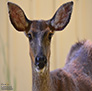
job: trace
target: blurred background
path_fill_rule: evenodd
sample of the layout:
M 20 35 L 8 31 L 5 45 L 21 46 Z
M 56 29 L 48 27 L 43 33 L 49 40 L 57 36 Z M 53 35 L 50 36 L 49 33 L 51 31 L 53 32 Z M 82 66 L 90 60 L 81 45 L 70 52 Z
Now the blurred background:
M 29 55 L 29 45 L 28 40 L 25 36 L 24 33 L 20 33 L 16 31 L 15 30 L 11 24 L 9 20 L 8 14 L 7 3 L 9 1 L 10 1 L 17 4 L 23 9 L 25 13 L 28 18 L 33 20 L 44 19 L 46 20 L 51 18 L 54 14 L 57 9 L 64 3 L 68 2 L 70 0 L 0 0 L 0 91 L 2 91 L 1 87 L 3 83 L 4 84 L 8 84 L 12 86 L 13 87 L 13 91 L 32 91 L 32 84 L 31 86 L 32 81 L 31 66 L 31 61 Z M 72 0 L 74 1 L 73 12 L 70 22 L 66 28 L 62 31 L 60 32 L 56 32 L 52 40 L 51 49 L 51 58 L 50 62 L 51 66 L 51 70 L 53 70 L 57 68 L 60 68 L 64 67 L 65 61 L 68 53 L 72 45 L 79 40 L 88 39 L 92 40 L 92 0 Z

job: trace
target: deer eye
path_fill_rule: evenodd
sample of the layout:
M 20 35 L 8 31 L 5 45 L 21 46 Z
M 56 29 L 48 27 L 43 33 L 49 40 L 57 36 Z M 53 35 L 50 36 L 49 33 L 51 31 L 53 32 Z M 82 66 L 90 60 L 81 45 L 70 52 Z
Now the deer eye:
M 27 37 L 30 39 L 28 40 L 32 40 L 32 35 L 31 34 L 27 34 Z
M 49 36 L 48 37 L 50 41 L 53 35 L 53 33 L 49 33 Z

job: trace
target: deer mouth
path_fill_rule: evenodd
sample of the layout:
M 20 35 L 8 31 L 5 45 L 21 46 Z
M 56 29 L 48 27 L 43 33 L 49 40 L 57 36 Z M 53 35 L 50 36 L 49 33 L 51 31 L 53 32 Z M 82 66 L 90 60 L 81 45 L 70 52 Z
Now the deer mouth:
M 44 68 L 45 66 L 46 65 L 42 62 L 41 62 L 37 64 L 36 65 L 39 70 L 40 70 Z
M 48 68 L 48 65 L 46 65 L 42 68 L 38 68 L 40 67 L 38 66 L 35 67 L 36 72 L 40 74 L 46 72 Z

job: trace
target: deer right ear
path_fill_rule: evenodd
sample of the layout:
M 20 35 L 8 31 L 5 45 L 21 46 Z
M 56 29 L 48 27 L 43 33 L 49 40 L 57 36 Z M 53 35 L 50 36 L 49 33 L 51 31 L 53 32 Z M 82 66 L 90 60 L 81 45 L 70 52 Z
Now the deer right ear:
M 51 28 L 54 28 L 52 29 L 58 31 L 59 30 L 63 30 L 69 22 L 71 17 L 72 10 L 73 2 L 72 1 L 67 3 L 66 3 L 61 6 L 57 11 L 51 20 L 49 20 L 49 24 Z
M 29 21 L 26 17 L 22 9 L 17 5 L 13 3 L 9 2 L 6 4 L 8 5 L 9 13 L 10 20 L 12 24 L 15 28 L 16 29 L 19 31 L 26 31 L 26 29 L 27 29 L 29 25 Z

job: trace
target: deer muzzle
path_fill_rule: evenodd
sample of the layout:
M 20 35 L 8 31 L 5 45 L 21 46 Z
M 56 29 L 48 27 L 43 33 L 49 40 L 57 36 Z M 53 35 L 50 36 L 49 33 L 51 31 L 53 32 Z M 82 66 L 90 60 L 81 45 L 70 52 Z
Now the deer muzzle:
M 38 70 L 41 70 L 46 66 L 47 62 L 47 58 L 44 56 L 37 56 L 35 59 L 35 66 L 37 66 Z

